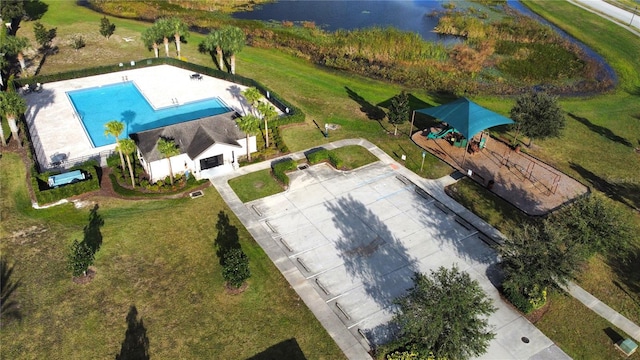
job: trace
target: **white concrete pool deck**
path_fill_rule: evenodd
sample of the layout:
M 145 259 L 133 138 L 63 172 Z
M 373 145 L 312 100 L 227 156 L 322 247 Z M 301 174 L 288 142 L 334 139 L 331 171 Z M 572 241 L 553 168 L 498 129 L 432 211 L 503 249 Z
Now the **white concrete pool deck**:
M 66 93 L 73 90 L 85 89 L 132 80 L 154 108 L 161 108 L 175 105 L 175 98 L 181 104 L 214 97 L 218 97 L 229 107 L 243 114 L 246 104 L 240 93 L 247 87 L 204 75 L 201 80 L 190 79 L 193 72 L 168 65 L 163 65 L 141 68 L 136 68 L 128 64 L 123 64 L 124 71 L 44 84 L 42 92 L 32 92 L 24 95 L 28 106 L 25 116 L 41 168 L 48 169 L 55 167 L 51 163 L 62 161 L 87 158 L 111 152 L 115 148 L 115 144 L 94 148 Z M 118 106 L 105 99 L 104 106 Z

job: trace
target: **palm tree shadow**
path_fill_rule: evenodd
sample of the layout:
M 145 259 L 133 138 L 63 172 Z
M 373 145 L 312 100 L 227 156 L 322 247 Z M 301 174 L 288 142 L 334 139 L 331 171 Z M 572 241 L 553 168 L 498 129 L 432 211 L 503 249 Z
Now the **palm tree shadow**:
M 235 85 L 232 85 L 226 89 L 232 96 L 235 99 L 239 102 L 242 108 L 242 113 L 243 115 L 247 115 L 250 109 L 250 105 L 242 94 L 242 90 L 239 86 Z
M 115 356 L 115 360 L 149 360 L 149 342 L 143 322 L 142 318 L 138 319 L 138 313 L 135 305 L 132 305 L 126 317 L 127 325 L 127 329 L 125 333 L 125 338 L 122 343 L 120 353 Z
M 136 115 L 137 115 L 134 111 L 128 110 L 126 111 L 125 111 L 121 114 L 122 118 L 121 119 L 125 126 L 126 127 L 124 133 L 126 134 L 130 134 L 131 132 L 131 126 L 135 121 Z
M 238 228 L 230 224 L 229 216 L 224 211 L 220 211 L 218 215 L 218 221 L 216 224 L 216 228 L 218 233 L 214 241 L 214 245 L 216 248 L 216 254 L 219 259 L 220 265 L 223 265 L 225 255 L 229 250 L 241 248 L 239 241 Z
M 282 341 L 277 344 L 272 346 L 261 352 L 247 359 L 248 360 L 273 360 L 277 359 L 298 360 L 306 360 L 306 357 L 303 352 L 300 348 L 295 337 L 287 340 Z
M 100 249 L 103 238 L 100 229 L 104 224 L 104 220 L 98 213 L 99 205 L 95 204 L 93 208 L 91 209 L 89 217 L 89 223 L 84 228 L 84 239 L 83 241 L 87 244 L 94 254 Z
M 610 140 L 619 143 L 628 147 L 632 146 L 631 142 L 627 140 L 627 139 L 615 134 L 609 129 L 605 127 L 595 124 L 591 122 L 586 118 L 575 115 L 571 113 L 568 113 L 569 116 L 584 125 L 590 130 L 595 133 L 605 137 Z
M 21 284 L 19 280 L 15 282 L 12 281 L 12 277 L 14 266 L 9 266 L 7 261 L 4 257 L 0 257 L 0 318 L 3 320 L 0 324 L 3 324 L 5 319 L 10 320 L 10 319 L 21 320 L 22 318 L 18 302 L 13 300 L 12 296 L 15 291 Z
M 357 93 L 345 85 L 345 89 L 349 97 L 360 105 L 360 109 L 370 120 L 374 120 L 380 122 L 385 118 L 386 114 L 381 108 L 369 102 Z

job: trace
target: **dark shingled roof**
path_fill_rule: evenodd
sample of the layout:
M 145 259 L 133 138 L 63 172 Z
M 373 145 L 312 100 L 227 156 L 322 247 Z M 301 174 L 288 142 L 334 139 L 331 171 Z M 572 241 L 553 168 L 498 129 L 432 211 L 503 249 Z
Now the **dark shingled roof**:
M 237 147 L 241 147 L 237 140 L 244 138 L 246 134 L 238 129 L 234 120 L 238 117 L 237 112 L 231 111 L 226 113 L 185 122 L 132 134 L 130 136 L 136 143 L 145 160 L 151 162 L 165 158 L 158 150 L 156 145 L 159 138 L 162 137 L 169 139 L 173 139 L 181 153 L 187 153 L 192 160 L 210 147 L 215 144 L 224 144 Z

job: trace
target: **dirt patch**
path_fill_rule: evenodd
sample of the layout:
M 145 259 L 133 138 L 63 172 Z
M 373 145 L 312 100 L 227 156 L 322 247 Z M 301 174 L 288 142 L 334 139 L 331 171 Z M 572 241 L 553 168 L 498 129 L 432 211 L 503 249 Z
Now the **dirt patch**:
M 95 267 L 89 267 L 85 275 L 77 277 L 73 277 L 72 280 L 74 283 L 82 285 L 90 283 L 96 275 L 96 271 Z
M 235 288 L 231 286 L 227 283 L 225 283 L 225 293 L 229 295 L 237 295 L 243 293 L 248 287 L 249 286 L 247 282 L 244 282 L 239 288 Z
M 548 311 L 550 307 L 550 300 L 546 300 L 548 301 L 540 308 L 536 310 L 525 316 L 532 324 L 536 324 L 539 320 L 543 318 L 544 316 Z
M 258 189 L 262 189 L 264 186 L 264 182 L 260 181 L 258 181 L 254 183 L 254 188 Z

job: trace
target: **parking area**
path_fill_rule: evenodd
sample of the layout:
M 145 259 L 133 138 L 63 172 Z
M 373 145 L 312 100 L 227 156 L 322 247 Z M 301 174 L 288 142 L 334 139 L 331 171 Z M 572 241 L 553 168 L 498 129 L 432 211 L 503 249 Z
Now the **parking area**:
M 489 320 L 497 335 L 483 359 L 555 359 L 568 357 L 533 325 L 501 299 L 495 286 L 500 280 L 496 271 L 497 255 L 487 243 L 488 239 L 474 227 L 399 173 L 395 165 L 380 161 L 351 172 L 340 172 L 323 163 L 290 174 L 290 188 L 285 192 L 241 205 L 229 204 L 314 313 L 350 358 L 367 358 L 366 350 L 389 339 L 391 331 L 386 324 L 393 318 L 393 300 L 412 286 L 412 274 L 417 271 L 427 273 L 442 266 L 449 267 L 455 265 L 480 283 L 498 309 Z M 345 332 L 333 327 L 342 325 L 362 347 L 362 352 L 345 345 Z M 335 318 L 328 320 L 327 312 Z M 229 196 L 223 195 L 229 203 Z

